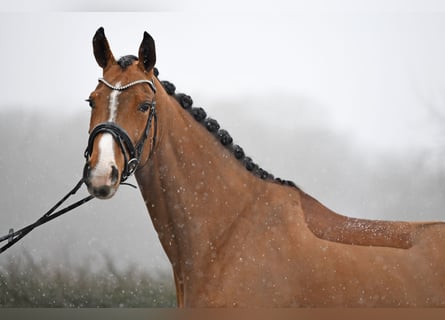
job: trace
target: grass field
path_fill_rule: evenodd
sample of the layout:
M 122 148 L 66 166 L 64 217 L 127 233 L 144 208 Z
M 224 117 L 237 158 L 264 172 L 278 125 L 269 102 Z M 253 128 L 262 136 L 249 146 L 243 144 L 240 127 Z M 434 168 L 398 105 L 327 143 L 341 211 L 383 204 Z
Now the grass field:
M 71 308 L 120 307 L 124 308 L 139 307 L 147 308 L 152 307 L 176 307 L 176 302 L 174 286 L 171 277 L 167 274 L 152 274 L 130 267 L 123 271 L 117 270 L 113 262 L 108 259 L 102 268 L 93 272 L 90 267 L 77 267 L 73 269 L 62 265 L 55 268 L 44 262 L 38 264 L 26 253 L 23 257 L 14 262 L 9 262 L 0 265 L 0 307 L 46 307 Z

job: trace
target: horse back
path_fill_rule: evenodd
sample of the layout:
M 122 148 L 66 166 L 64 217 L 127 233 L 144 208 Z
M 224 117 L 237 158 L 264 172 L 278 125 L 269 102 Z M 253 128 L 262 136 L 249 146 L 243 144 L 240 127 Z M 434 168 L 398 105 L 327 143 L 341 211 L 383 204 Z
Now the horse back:
M 443 223 L 437 222 L 431 222 L 425 223 L 419 222 L 415 223 L 411 222 L 391 221 L 361 219 L 343 216 L 332 211 L 310 196 L 302 192 L 301 195 L 301 203 L 305 218 L 306 223 L 310 231 L 316 236 L 321 239 L 346 244 L 368 246 L 372 246 L 389 247 L 403 249 L 409 249 L 416 243 L 419 233 L 429 226 Z

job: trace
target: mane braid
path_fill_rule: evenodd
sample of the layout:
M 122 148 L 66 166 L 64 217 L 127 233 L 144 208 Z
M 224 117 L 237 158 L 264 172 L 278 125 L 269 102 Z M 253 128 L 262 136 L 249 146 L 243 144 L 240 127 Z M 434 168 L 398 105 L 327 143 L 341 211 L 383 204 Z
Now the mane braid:
M 270 173 L 263 169 L 249 157 L 245 155 L 244 150 L 239 145 L 233 144 L 233 139 L 227 131 L 223 129 L 221 129 L 219 123 L 214 119 L 207 117 L 207 114 L 203 108 L 199 107 L 193 107 L 193 100 L 189 95 L 182 93 L 176 93 L 176 88 L 174 84 L 168 81 L 160 81 L 160 82 L 166 91 L 170 96 L 174 96 L 181 106 L 184 109 L 190 113 L 196 121 L 200 123 L 213 135 L 220 141 L 222 145 L 234 155 L 236 159 L 240 161 L 246 169 L 256 176 L 264 180 L 270 180 L 283 185 L 287 185 L 298 189 L 297 185 L 294 182 L 275 177 Z M 160 72 L 155 67 L 154 73 L 157 78 Z

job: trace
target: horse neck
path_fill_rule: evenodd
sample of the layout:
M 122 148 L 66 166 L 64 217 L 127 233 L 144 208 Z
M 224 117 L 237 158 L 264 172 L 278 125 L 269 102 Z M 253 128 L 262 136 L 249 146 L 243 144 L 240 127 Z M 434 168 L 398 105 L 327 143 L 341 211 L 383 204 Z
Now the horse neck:
M 158 82 L 159 92 L 157 96 L 158 130 L 158 143 L 150 161 L 137 171 L 136 177 L 148 210 L 165 251 L 174 267 L 186 268 L 200 262 L 198 260 L 209 254 L 212 247 L 227 235 L 231 226 L 247 205 L 251 197 L 255 197 L 254 191 L 256 184 L 264 182 L 250 174 L 232 154 L 211 134 L 187 112 L 181 108 L 174 98 L 167 95 Z

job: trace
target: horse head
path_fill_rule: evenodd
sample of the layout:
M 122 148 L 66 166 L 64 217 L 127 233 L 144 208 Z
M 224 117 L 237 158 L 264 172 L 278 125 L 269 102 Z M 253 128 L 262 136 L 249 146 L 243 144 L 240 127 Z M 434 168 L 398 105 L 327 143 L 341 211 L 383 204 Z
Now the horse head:
M 124 181 L 140 166 L 147 162 L 155 143 L 156 133 L 156 117 L 155 100 L 156 90 L 154 82 L 154 66 L 156 61 L 155 46 L 153 39 L 146 31 L 139 49 L 139 56 L 125 56 L 116 61 L 107 40 L 103 28 L 99 28 L 93 39 L 94 56 L 98 64 L 103 70 L 103 77 L 99 79 L 99 83 L 87 100 L 91 108 L 91 114 L 88 146 L 85 152 L 86 162 L 84 173 L 84 180 L 91 195 L 103 199 L 111 198 L 116 192 L 120 184 Z

